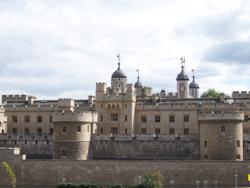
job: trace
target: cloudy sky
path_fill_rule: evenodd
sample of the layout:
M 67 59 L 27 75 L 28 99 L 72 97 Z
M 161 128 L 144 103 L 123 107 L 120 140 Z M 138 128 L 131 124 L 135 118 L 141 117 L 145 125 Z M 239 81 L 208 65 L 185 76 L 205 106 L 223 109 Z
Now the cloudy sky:
M 62 97 L 85 98 L 89 95 L 95 95 L 95 82 L 106 82 L 110 84 L 111 73 L 117 68 L 116 54 L 120 53 L 122 69 L 127 73 L 129 83 L 134 83 L 136 79 L 136 69 L 139 68 L 143 85 L 152 86 L 155 93 L 164 88 L 167 92 L 176 91 L 176 76 L 180 71 L 180 56 L 186 56 L 186 71 L 191 78 L 191 68 L 196 70 L 196 77 L 202 92 L 209 88 L 214 88 L 230 94 L 234 90 L 250 90 L 250 0 L 244 0 L 100 0 L 0 0 L 0 94 L 23 94 L 34 95 L 41 99 L 50 99 Z

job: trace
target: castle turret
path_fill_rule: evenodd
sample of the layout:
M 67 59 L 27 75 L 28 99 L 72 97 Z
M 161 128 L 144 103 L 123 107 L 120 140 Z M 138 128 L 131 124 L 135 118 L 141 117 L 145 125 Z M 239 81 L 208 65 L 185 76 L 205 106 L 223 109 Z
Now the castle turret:
M 201 112 L 198 114 L 198 118 L 200 129 L 200 155 L 201 159 L 216 160 L 243 160 L 243 132 L 242 123 L 244 119 L 244 115 L 243 112 L 232 111 L 230 112 L 225 112 L 224 110 L 220 112 L 212 111 L 208 113 L 206 112 Z
M 194 69 L 193 71 L 192 69 L 193 75 L 193 79 L 191 83 L 189 85 L 189 93 L 190 97 L 197 98 L 198 98 L 199 90 L 199 86 L 195 81 Z
M 114 72 L 113 73 L 111 79 L 111 86 L 113 93 L 124 93 L 126 92 L 127 78 L 127 77 L 123 71 L 121 70 L 120 65 L 120 55 L 117 55 L 118 61 L 118 69 Z
M 138 75 L 137 76 L 137 80 L 135 84 L 134 85 L 135 90 L 136 94 L 136 95 L 138 98 L 143 96 L 143 91 L 144 89 L 140 80 L 139 71 L 139 69 L 136 70 Z
M 189 96 L 189 88 L 188 83 L 189 79 L 187 74 L 184 71 L 184 67 L 185 59 L 183 56 L 181 59 L 182 67 L 181 65 L 182 70 L 181 71 L 177 76 L 176 81 L 177 79 L 177 90 L 178 98 L 188 98 Z
M 74 100 L 70 99 L 59 99 L 58 101 L 60 108 L 58 111 L 53 114 L 54 137 L 53 140 L 54 144 L 53 157 L 56 159 L 67 159 L 80 160 L 84 160 L 88 159 L 89 153 L 89 147 L 91 139 L 91 134 L 95 133 L 97 120 L 97 112 L 87 111 L 82 112 L 78 111 L 74 111 Z

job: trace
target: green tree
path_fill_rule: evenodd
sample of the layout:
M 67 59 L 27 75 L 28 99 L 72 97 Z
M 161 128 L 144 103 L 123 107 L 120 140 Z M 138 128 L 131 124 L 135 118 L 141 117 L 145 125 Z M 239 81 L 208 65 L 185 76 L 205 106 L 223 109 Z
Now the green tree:
M 226 97 L 230 97 L 230 96 L 222 92 L 218 91 L 217 91 L 214 89 L 208 89 L 207 91 L 203 92 L 204 93 L 200 96 L 203 98 L 215 98 Z
M 16 176 L 10 165 L 5 161 L 3 161 L 2 164 L 2 168 L 7 172 L 9 177 L 11 180 L 12 188 L 16 188 Z
M 155 171 L 157 172 L 153 172 L 145 174 L 144 178 L 144 182 L 142 183 L 146 186 L 144 187 L 151 188 L 163 188 L 164 186 L 164 179 L 160 172 L 161 171 Z

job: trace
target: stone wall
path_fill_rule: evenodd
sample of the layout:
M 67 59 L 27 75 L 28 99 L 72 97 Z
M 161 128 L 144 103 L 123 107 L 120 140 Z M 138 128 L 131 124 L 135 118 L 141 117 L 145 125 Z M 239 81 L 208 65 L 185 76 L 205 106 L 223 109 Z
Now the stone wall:
M 26 160 L 28 161 L 22 161 L 18 163 L 13 163 L 17 176 L 18 187 L 23 187 L 27 188 L 31 187 L 55 187 L 56 184 L 66 182 L 76 183 L 87 182 L 91 182 L 103 184 L 113 183 L 126 185 L 137 184 L 141 175 L 142 178 L 145 173 L 152 172 L 159 170 L 165 179 L 165 187 L 170 187 L 170 182 L 174 180 L 175 187 L 190 188 L 199 183 L 200 187 L 204 187 L 204 183 L 209 187 L 216 187 L 215 184 L 219 187 L 233 187 L 235 180 L 235 174 L 237 174 L 238 185 L 246 187 L 250 185 L 247 181 L 247 175 L 250 170 L 250 162 L 241 162 L 225 161 L 221 162 L 215 161 L 138 161 L 112 161 L 108 160 L 88 161 L 57 160 L 39 161 L 34 160 L 32 161 Z
M 181 137 L 169 136 L 159 136 L 159 137 L 151 135 L 137 136 L 136 137 L 117 135 L 112 136 L 114 137 L 102 136 L 93 136 L 91 143 L 90 159 L 127 159 L 125 160 L 134 159 L 167 159 L 182 160 L 186 159 L 193 160 L 199 160 L 199 140 L 197 136 L 185 136 Z
M 170 182 L 174 183 L 174 187 L 189 188 L 194 187 L 198 184 L 202 187 L 226 187 L 224 188 L 234 187 L 236 178 L 235 175 L 237 175 L 237 179 L 238 187 L 249 187 L 249 183 L 247 180 L 247 174 L 250 173 L 250 162 L 244 161 L 177 161 L 155 160 L 131 160 L 133 161 L 125 160 L 91 160 L 87 161 L 71 160 L 21 160 L 21 155 L 14 155 L 14 149 L 0 149 L 0 162 L 7 161 L 14 170 L 17 177 L 17 183 L 20 188 L 42 187 L 51 188 L 60 183 L 80 183 L 84 182 L 104 184 L 116 183 L 117 184 L 130 185 L 137 184 L 143 177 L 145 173 L 153 172 L 159 170 L 164 178 L 165 182 L 165 187 L 171 187 Z M 1 182 L 0 180 L 0 187 L 10 187 L 10 181 L 5 171 L 0 167 Z

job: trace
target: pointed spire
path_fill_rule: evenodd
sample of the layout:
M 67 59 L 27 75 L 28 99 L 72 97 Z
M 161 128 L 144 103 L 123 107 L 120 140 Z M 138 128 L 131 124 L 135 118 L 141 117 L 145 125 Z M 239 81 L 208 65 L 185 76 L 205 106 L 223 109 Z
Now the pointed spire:
M 120 54 L 117 54 L 118 66 L 118 71 L 120 68 Z

